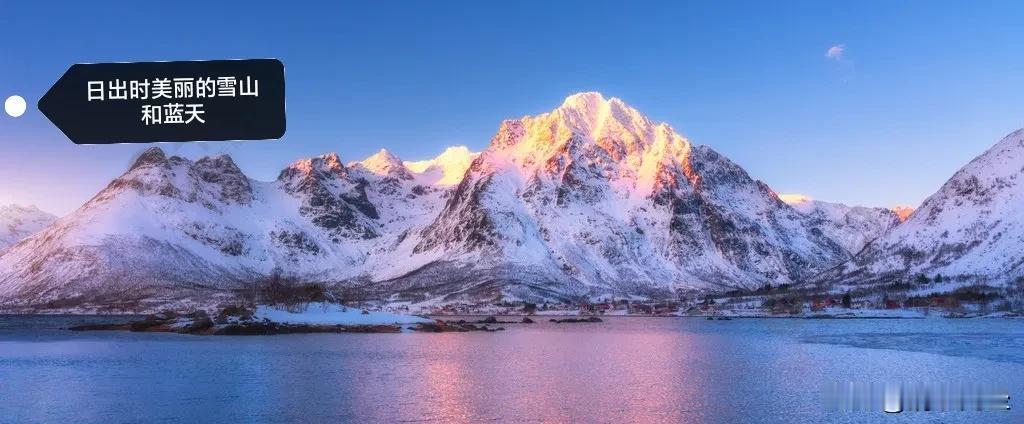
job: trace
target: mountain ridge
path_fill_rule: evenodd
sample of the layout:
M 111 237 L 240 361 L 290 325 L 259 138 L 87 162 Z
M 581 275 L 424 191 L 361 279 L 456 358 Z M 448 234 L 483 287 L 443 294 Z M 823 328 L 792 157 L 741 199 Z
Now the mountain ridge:
M 16 243 L 30 235 L 39 231 L 57 220 L 57 216 L 41 210 L 37 207 L 33 205 L 23 206 L 16 204 L 0 205 L 0 251 Z
M 920 275 L 931 278 L 939 274 L 965 285 L 976 284 L 1003 286 L 1024 282 L 1024 254 L 1019 247 L 1024 244 L 1024 194 L 1024 128 L 1008 135 L 957 171 L 941 188 L 929 197 L 895 229 L 879 239 L 850 261 L 823 276 L 822 280 L 837 281 L 844 284 L 879 284 L 912 281 Z
M 249 179 L 227 154 L 190 161 L 150 147 L 127 170 L 71 215 L 0 256 L 0 301 L 21 305 L 87 304 L 117 302 L 151 307 L 168 302 L 200 302 L 195 293 L 207 291 L 223 295 L 250 286 L 274 274 L 351 289 L 390 302 L 431 303 L 521 301 L 582 301 L 598 297 L 671 297 L 680 292 L 803 282 L 853 256 L 853 252 L 827 234 L 823 223 L 790 207 L 770 187 L 706 145 L 693 145 L 666 123 L 655 123 L 617 98 L 606 99 L 599 93 L 573 94 L 552 112 L 503 121 L 487 149 L 477 154 L 457 146 L 428 161 L 407 162 L 385 150 L 346 165 L 335 152 L 299 160 L 284 168 L 274 182 Z

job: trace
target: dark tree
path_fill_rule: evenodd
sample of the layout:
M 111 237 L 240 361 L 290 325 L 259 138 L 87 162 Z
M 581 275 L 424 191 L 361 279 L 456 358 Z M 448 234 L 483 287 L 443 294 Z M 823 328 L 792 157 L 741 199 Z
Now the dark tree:
M 843 295 L 841 302 L 843 307 L 848 309 L 852 307 L 852 300 L 849 292 L 848 292 Z
M 535 313 L 537 309 L 537 305 L 534 303 L 531 303 L 527 302 L 523 304 L 523 308 L 522 309 L 524 313 L 531 314 Z

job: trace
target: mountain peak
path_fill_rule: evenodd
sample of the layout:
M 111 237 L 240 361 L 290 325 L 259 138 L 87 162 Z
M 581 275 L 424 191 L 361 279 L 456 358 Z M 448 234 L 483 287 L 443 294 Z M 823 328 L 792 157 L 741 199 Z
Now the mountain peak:
M 547 113 L 504 121 L 494 137 L 481 165 L 487 168 L 501 168 L 503 163 L 516 163 L 517 172 L 526 176 L 540 173 L 565 179 L 564 172 L 571 167 L 586 173 L 600 172 L 610 178 L 621 180 L 625 185 L 646 190 L 653 187 L 659 179 L 657 175 L 665 170 L 680 167 L 689 180 L 694 181 L 690 168 L 691 143 L 667 124 L 653 122 L 638 111 L 617 98 L 608 98 L 598 92 L 585 92 L 571 95 L 557 108 Z M 709 153 L 704 156 L 715 158 Z
M 196 165 L 210 166 L 228 169 L 237 172 L 241 172 L 231 156 L 224 153 L 213 156 L 205 156 L 196 161 Z
M 298 160 L 287 167 L 280 173 L 278 179 L 283 180 L 291 178 L 297 175 L 329 174 L 340 175 L 344 174 L 346 170 L 337 153 L 333 152 L 320 155 L 315 157 Z
M 614 97 L 608 98 L 598 92 L 582 92 L 567 97 L 559 107 L 550 112 L 503 122 L 498 134 L 491 144 L 497 146 L 511 146 L 525 140 L 532 141 L 529 146 L 521 146 L 516 149 L 541 150 L 558 149 L 565 141 L 571 139 L 575 135 L 600 144 L 607 142 L 625 143 L 625 146 L 603 146 L 613 150 L 627 150 L 636 151 L 655 141 L 659 137 L 681 139 L 668 124 L 655 124 L 640 112 L 619 99 Z
M 908 210 L 894 210 L 904 221 L 883 237 L 873 242 L 850 262 L 823 278 L 847 282 L 886 284 L 899 278 L 913 278 L 919 274 L 956 275 L 958 284 L 982 283 L 988 285 L 1014 284 L 1024 278 L 1024 252 L 1020 248 L 1020 240 L 1024 239 L 1024 227 L 1018 217 L 1024 216 L 1024 182 L 1024 130 L 1016 130 L 965 165 L 909 215 L 905 215 Z
M 386 149 L 381 149 L 376 153 L 357 163 L 359 163 L 368 168 L 374 168 L 396 166 L 402 163 L 401 159 Z
M 471 151 L 466 145 L 447 147 L 441 154 L 432 159 L 428 160 L 404 162 L 405 167 L 411 171 L 420 174 L 435 171 L 440 172 L 435 183 L 442 185 L 453 185 L 460 182 L 472 162 L 480 154 Z
M 331 152 L 322 154 L 314 158 L 319 159 L 328 164 L 341 164 L 341 160 L 339 155 L 335 152 Z
M 164 151 L 159 147 L 154 146 L 146 149 L 137 156 L 129 170 L 133 170 L 148 165 L 155 165 L 164 166 L 168 165 L 168 160 Z
M 908 206 L 896 206 L 891 209 L 897 216 L 901 222 L 905 222 L 913 212 L 915 208 Z
M 469 156 L 474 154 L 467 146 L 463 145 L 456 146 L 451 146 L 445 149 L 443 153 L 434 159 L 437 159 L 449 157 L 458 157 Z
M 194 169 L 198 171 L 201 179 L 209 183 L 219 186 L 220 197 L 222 201 L 232 201 L 242 204 L 248 204 L 252 199 L 252 189 L 248 179 L 229 155 L 225 154 L 220 154 L 212 157 L 208 156 L 202 158 L 195 162 Z
M 361 161 L 348 164 L 352 167 L 361 167 L 374 174 L 404 179 L 411 179 L 412 175 L 406 167 L 401 159 L 386 149 L 381 149 L 380 151 Z
M 5 248 L 34 233 L 38 232 L 56 221 L 57 217 L 41 210 L 34 205 L 24 206 L 14 204 L 9 205 L 0 205 L 0 251 Z
M 807 195 L 795 193 L 787 193 L 785 194 L 778 194 L 779 199 L 788 205 L 801 212 L 807 212 L 815 207 L 813 204 L 814 199 Z
M 21 212 L 38 212 L 47 213 L 40 209 L 34 204 L 25 205 L 15 204 L 9 204 L 5 205 L 0 205 L 0 214 L 4 213 L 8 211 Z
M 778 197 L 784 202 L 791 205 L 805 203 L 809 202 L 813 200 L 810 196 L 802 194 L 796 193 L 786 193 L 784 194 L 779 194 Z
M 629 127 L 647 126 L 652 124 L 643 114 L 620 99 L 615 97 L 607 98 L 599 92 L 582 92 L 567 97 L 556 111 L 561 113 L 566 119 L 579 121 L 587 128 L 580 128 L 586 132 L 596 130 L 610 120 L 615 121 L 624 126 Z
M 573 94 L 565 98 L 561 107 L 567 109 L 589 109 L 602 106 L 608 103 L 602 93 L 598 92 L 582 92 Z

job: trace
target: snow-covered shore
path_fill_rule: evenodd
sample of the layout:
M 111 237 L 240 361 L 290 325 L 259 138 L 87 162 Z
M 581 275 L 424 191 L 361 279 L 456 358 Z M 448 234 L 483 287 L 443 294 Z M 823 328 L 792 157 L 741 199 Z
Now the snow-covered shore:
M 419 316 L 377 311 L 367 311 L 335 304 L 321 303 L 313 303 L 301 311 L 290 311 L 284 308 L 264 305 L 258 306 L 253 316 L 256 320 L 268 320 L 276 323 L 291 324 L 324 325 L 376 325 L 434 323 L 434 320 Z
M 203 309 L 181 314 L 169 310 L 148 315 L 143 319 L 117 323 L 86 324 L 67 328 L 73 331 L 115 331 L 156 332 L 201 335 L 268 335 L 310 333 L 387 333 L 426 332 L 430 333 L 482 331 L 487 332 L 503 331 L 503 327 L 492 328 L 487 325 L 500 323 L 494 318 L 475 323 L 463 322 L 447 322 L 420 316 L 346 307 L 342 305 L 314 302 L 309 304 L 284 307 L 273 305 L 259 305 L 255 307 L 229 306 L 222 308 L 213 316 Z M 527 319 L 521 323 L 533 323 Z

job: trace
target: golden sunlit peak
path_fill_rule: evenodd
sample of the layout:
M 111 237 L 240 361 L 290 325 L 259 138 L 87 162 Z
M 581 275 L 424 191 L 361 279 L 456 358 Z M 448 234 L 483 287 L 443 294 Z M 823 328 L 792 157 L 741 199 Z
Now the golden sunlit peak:
M 563 106 L 570 106 L 601 104 L 606 103 L 607 101 L 601 92 L 582 92 L 571 95 L 565 98 L 563 102 Z
M 562 104 L 562 109 L 569 109 L 585 111 L 590 110 L 596 110 L 614 105 L 627 109 L 632 109 L 623 101 L 616 97 L 606 97 L 600 92 L 593 91 L 589 92 L 580 92 L 566 97 Z
M 905 222 L 914 211 L 915 209 L 911 207 L 907 206 L 896 206 L 890 209 L 898 216 L 900 222 Z
M 386 149 L 381 149 L 381 150 L 360 162 L 369 167 L 374 166 L 390 166 L 402 162 L 399 158 Z
M 449 147 L 442 153 L 433 159 L 420 161 L 410 161 L 404 162 L 404 166 L 415 173 L 426 173 L 435 170 L 440 174 L 436 183 L 443 185 L 451 185 L 459 183 L 472 162 L 480 154 L 470 151 L 468 147 L 460 145 Z
M 814 199 L 804 194 L 791 193 L 787 194 L 778 194 L 779 199 L 786 203 L 790 205 L 807 203 Z

